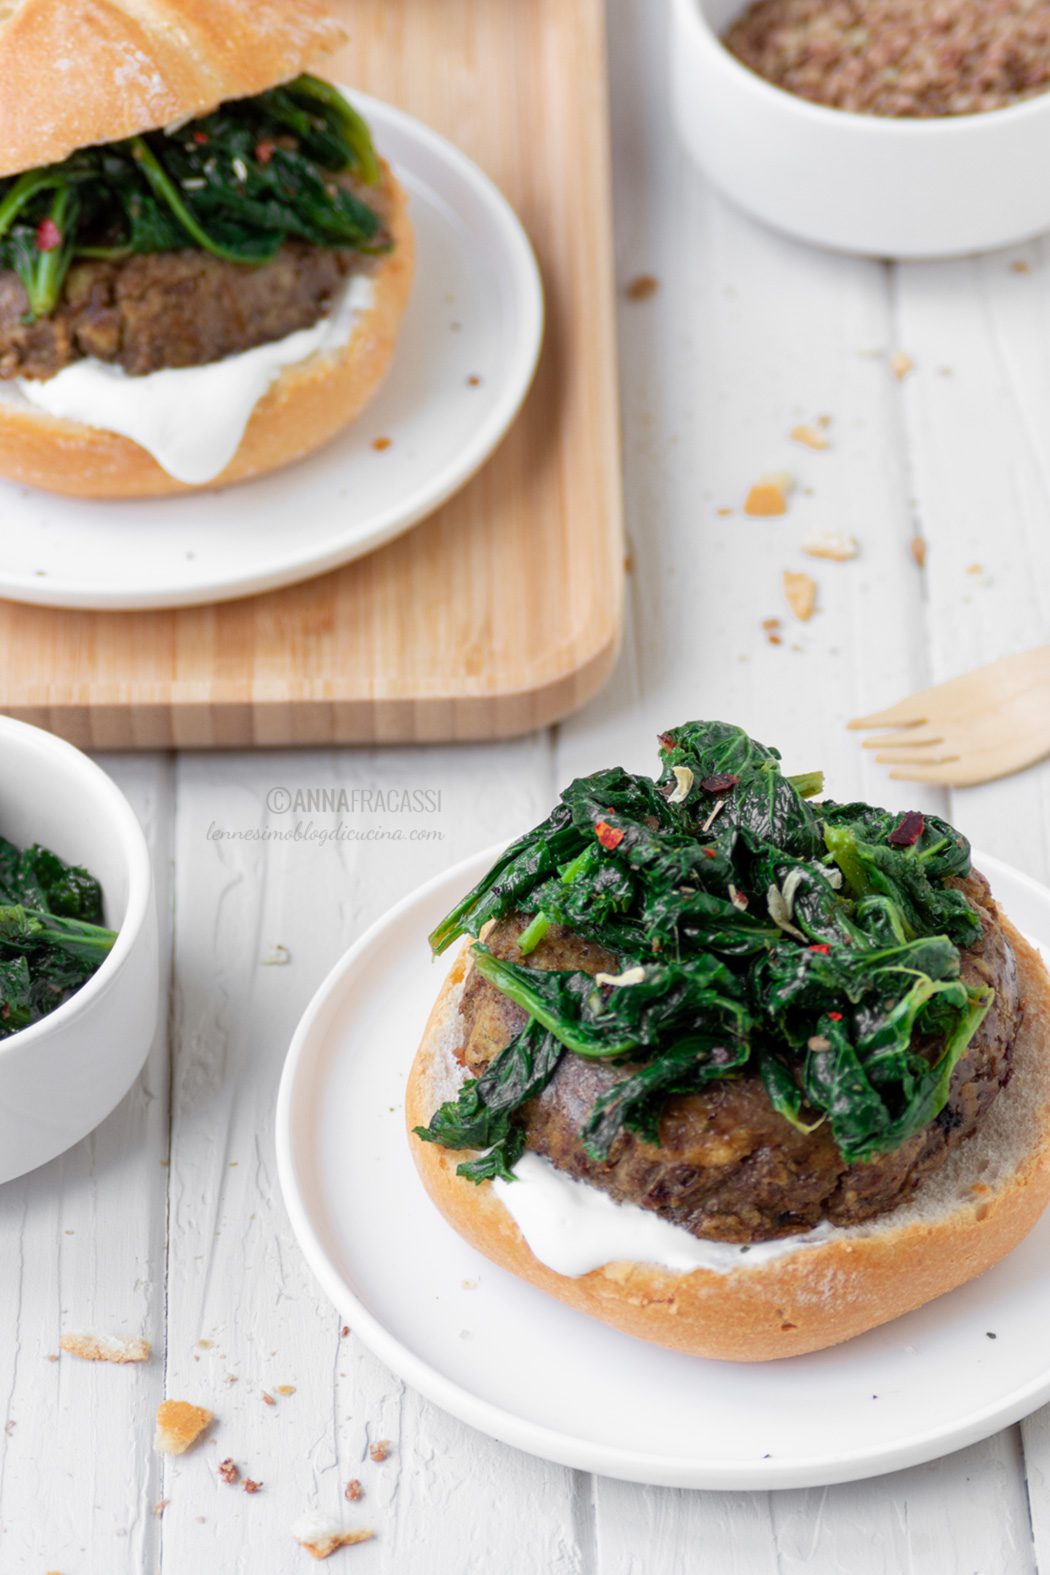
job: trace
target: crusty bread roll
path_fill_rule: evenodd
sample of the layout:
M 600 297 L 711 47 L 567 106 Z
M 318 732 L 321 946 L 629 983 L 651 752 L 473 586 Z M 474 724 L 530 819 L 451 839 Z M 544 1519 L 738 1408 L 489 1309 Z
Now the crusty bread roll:
M 411 288 L 414 261 L 413 234 L 407 211 L 407 196 L 385 165 L 383 171 L 392 249 L 370 263 L 374 292 L 371 304 L 357 322 L 349 339 L 336 353 L 320 352 L 283 369 L 254 409 L 237 453 L 223 472 L 201 486 L 211 489 L 259 476 L 297 460 L 321 447 L 352 422 L 376 391 L 389 365 Z M 0 398 L 0 474 L 29 486 L 86 498 L 135 498 L 202 490 L 171 477 L 147 450 L 125 436 L 50 415 L 23 399 Z
M 0 7 L 0 97 L 4 105 L 0 158 L 0 177 L 62 160 L 79 147 L 114 141 L 207 113 L 224 100 L 250 96 L 298 75 L 318 56 L 344 42 L 344 30 L 319 0 L 12 0 Z
M 405 1107 L 413 1156 L 429 1195 L 458 1233 L 488 1258 L 575 1308 L 638 1337 L 694 1355 L 737 1361 L 760 1361 L 811 1352 L 842 1342 L 921 1306 L 983 1273 L 1016 1246 L 1034 1225 L 1050 1197 L 1050 980 L 1039 956 L 1004 918 L 1003 925 L 1016 951 L 1025 1018 L 1013 1050 L 1013 1074 L 972 1139 L 957 1148 L 942 1169 L 926 1181 L 907 1204 L 868 1224 L 836 1230 L 825 1240 L 753 1267 L 673 1273 L 649 1264 L 618 1261 L 573 1279 L 554 1272 L 535 1257 L 489 1182 L 478 1186 L 455 1175 L 463 1155 L 417 1139 L 410 1129 L 426 1124 L 464 1075 L 451 1054 L 461 1043 L 459 1003 L 469 962 L 466 946 L 450 973 L 432 1013 L 410 1073 Z

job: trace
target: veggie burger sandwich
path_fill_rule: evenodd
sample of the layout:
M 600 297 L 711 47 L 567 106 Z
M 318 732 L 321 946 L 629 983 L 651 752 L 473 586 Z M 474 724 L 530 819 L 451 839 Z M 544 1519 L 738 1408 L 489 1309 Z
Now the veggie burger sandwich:
M 656 781 L 615 768 L 573 782 L 547 820 L 512 845 L 430 937 L 436 954 L 467 935 L 428 1025 L 409 1078 L 408 1112 L 416 1161 L 430 1195 L 459 1233 L 493 1260 L 574 1306 L 628 1332 L 694 1354 L 737 1360 L 769 1359 L 828 1347 L 919 1306 L 990 1268 L 1031 1229 L 1050 1193 L 1050 981 L 1039 957 L 1000 911 L 959 832 L 935 817 L 821 800 L 822 776 L 783 776 L 777 754 L 726 723 L 690 723 L 660 735 L 662 772 Z
M 411 284 L 412 242 L 404 192 L 374 150 L 366 123 L 333 85 L 305 72 L 315 57 L 342 42 L 341 28 L 315 0 L 16 0 L 0 9 L 0 90 L 5 106 L 0 129 L 0 473 L 32 485 L 82 496 L 147 496 L 260 475 L 315 450 L 353 420 L 379 384 L 390 360 Z

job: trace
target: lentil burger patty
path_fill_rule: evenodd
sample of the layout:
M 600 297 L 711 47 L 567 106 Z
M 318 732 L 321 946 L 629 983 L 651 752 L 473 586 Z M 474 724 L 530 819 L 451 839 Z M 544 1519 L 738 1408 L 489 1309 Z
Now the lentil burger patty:
M 329 311 L 338 288 L 356 260 L 354 254 L 294 243 L 286 245 L 273 261 L 256 268 L 230 263 L 198 250 L 138 255 L 115 261 L 84 261 L 72 265 L 61 302 L 53 314 L 28 323 L 26 294 L 14 271 L 0 271 L 0 378 L 47 379 L 86 355 L 121 366 L 128 374 L 142 375 L 166 368 L 199 366 L 310 327 Z
M 639 1204 L 702 1238 L 748 1243 L 804 1232 L 823 1222 L 849 1226 L 875 1217 L 902 1203 L 923 1179 L 941 1167 L 951 1151 L 975 1132 L 983 1115 L 1009 1078 L 1011 1049 L 1023 1017 L 1015 956 L 985 879 L 976 872 L 957 882 L 981 919 L 982 938 L 962 953 L 962 979 L 970 985 L 992 985 L 995 1000 L 954 1072 L 948 1102 L 935 1120 L 893 1152 L 849 1166 L 842 1158 L 826 1124 L 806 1134 L 775 1112 L 760 1077 L 754 1072 L 713 1083 L 703 1092 L 673 1097 L 664 1108 L 658 1147 L 625 1130 L 616 1137 L 606 1162 L 593 1161 L 577 1135 L 596 1098 L 634 1070 L 629 1065 L 586 1060 L 566 1052 L 545 1090 L 523 1108 L 527 1148 L 547 1158 L 556 1168 L 601 1189 L 618 1201 Z M 472 969 L 463 994 L 464 1063 L 474 1076 L 523 1028 L 526 1014 Z M 617 971 L 617 958 L 562 928 L 553 927 L 526 960 L 537 968 Z M 516 914 L 497 922 L 485 940 L 493 954 L 522 963 L 516 942 L 528 920 Z

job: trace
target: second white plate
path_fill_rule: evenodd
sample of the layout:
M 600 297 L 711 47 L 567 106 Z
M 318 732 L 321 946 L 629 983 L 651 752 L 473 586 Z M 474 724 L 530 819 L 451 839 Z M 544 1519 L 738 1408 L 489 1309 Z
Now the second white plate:
M 249 484 L 160 500 L 118 502 L 69 499 L 0 482 L 0 597 L 49 606 L 100 610 L 174 607 L 225 600 L 276 588 L 327 571 L 381 545 L 432 512 L 470 478 L 493 451 L 514 418 L 531 383 L 542 337 L 543 305 L 539 271 L 523 228 L 500 192 L 468 158 L 418 120 L 348 88 L 348 94 L 370 122 L 378 146 L 410 194 L 417 249 L 415 284 L 391 370 L 377 398 L 343 436 L 304 462 Z M 376 439 L 390 439 L 389 447 L 373 448 Z
M 391 911 L 348 952 L 319 990 L 299 1027 L 285 1067 L 277 1109 L 277 1154 L 284 1199 L 299 1242 L 324 1289 L 364 1341 L 393 1370 L 445 1410 L 504 1441 L 559 1463 L 645 1483 L 715 1489 L 799 1487 L 853 1480 L 920 1463 L 988 1436 L 1050 1398 L 1050 1345 L 1045 1334 L 1050 1301 L 1050 1213 L 1006 1260 L 979 1280 L 901 1319 L 835 1349 L 786 1361 L 744 1365 L 694 1359 L 644 1344 L 594 1322 L 493 1266 L 459 1239 L 430 1203 L 415 1172 L 404 1127 L 403 1099 L 407 1072 L 447 964 L 428 966 L 426 934 L 493 862 L 494 848 L 434 881 Z M 1050 892 L 989 856 L 975 859 L 1018 928 L 1049 947 Z

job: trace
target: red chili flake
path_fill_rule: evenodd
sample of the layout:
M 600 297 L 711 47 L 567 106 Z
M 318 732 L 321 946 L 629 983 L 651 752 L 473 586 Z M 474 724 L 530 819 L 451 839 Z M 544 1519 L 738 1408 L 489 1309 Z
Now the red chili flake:
M 702 790 L 711 794 L 720 794 L 728 791 L 737 786 L 740 780 L 739 775 L 731 774 L 720 774 L 702 780 L 700 784 Z
M 830 953 L 830 945 L 826 944 L 813 944 L 807 949 L 812 953 L 826 955 Z
M 272 160 L 275 150 L 275 143 L 263 140 L 258 143 L 255 150 L 256 161 L 263 165 L 268 165 Z
M 37 229 L 35 241 L 37 249 L 42 252 L 49 252 L 58 248 L 62 243 L 62 233 L 52 218 L 48 217 L 40 221 Z
M 705 847 L 703 850 L 704 855 L 712 859 L 717 858 L 717 850 L 710 847 Z
M 914 845 L 923 835 L 925 828 L 924 816 L 918 812 L 909 812 L 904 815 L 899 823 L 889 835 L 888 842 L 891 846 L 902 847 L 908 847 Z
M 210 139 L 207 133 L 201 130 L 197 130 L 192 133 L 193 141 L 199 145 L 207 145 Z
M 831 1021 L 837 1022 L 842 1020 L 842 1013 L 838 1012 L 829 1012 L 827 1015 Z
M 595 834 L 600 845 L 607 850 L 611 851 L 618 847 L 623 840 L 625 835 L 623 830 L 610 826 L 606 821 L 602 820 L 595 824 Z

